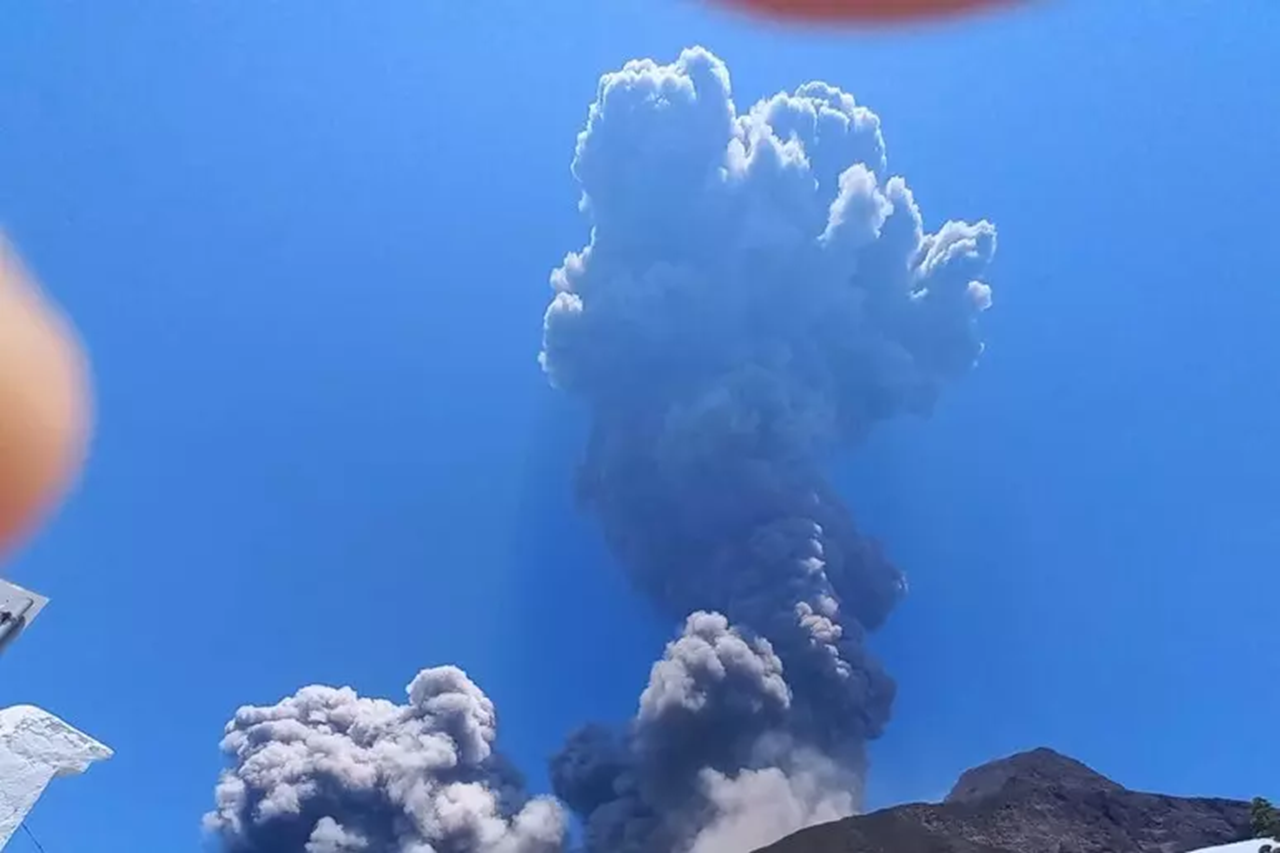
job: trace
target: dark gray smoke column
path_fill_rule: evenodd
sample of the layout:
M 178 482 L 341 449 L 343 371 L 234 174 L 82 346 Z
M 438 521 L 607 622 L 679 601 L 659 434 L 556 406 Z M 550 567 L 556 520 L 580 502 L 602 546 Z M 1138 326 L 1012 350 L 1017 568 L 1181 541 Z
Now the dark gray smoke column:
M 689 623 L 654 671 L 631 728 L 618 734 L 593 726 L 576 735 L 552 764 L 557 793 L 586 820 L 592 853 L 729 850 L 749 835 L 740 825 L 785 787 L 795 806 L 773 829 L 854 807 L 866 740 L 879 735 L 889 716 L 895 685 L 865 649 L 865 634 L 880 625 L 905 589 L 901 575 L 858 530 L 823 473 L 832 453 L 857 443 L 877 421 L 904 413 L 927 414 L 944 384 L 969 370 L 981 351 L 974 320 L 989 304 L 989 288 L 979 281 L 996 247 L 992 225 L 949 222 L 929 235 L 904 180 L 888 176 L 879 119 L 847 94 L 817 82 L 736 112 L 725 64 L 704 49 L 690 49 L 673 66 L 638 60 L 603 78 L 573 163 L 592 240 L 551 276 L 556 295 L 546 314 L 542 363 L 553 384 L 589 404 L 594 426 L 578 485 L 621 563 L 666 616 Z
M 524 796 L 520 776 L 492 749 L 496 736 L 495 707 L 459 668 L 447 666 L 422 671 L 407 687 L 408 705 L 359 697 L 349 688 L 310 686 L 270 707 L 242 707 L 228 725 L 222 748 L 233 760 L 218 782 L 216 808 L 204 821 L 228 853 L 549 853 L 563 849 L 564 821 L 559 803 Z

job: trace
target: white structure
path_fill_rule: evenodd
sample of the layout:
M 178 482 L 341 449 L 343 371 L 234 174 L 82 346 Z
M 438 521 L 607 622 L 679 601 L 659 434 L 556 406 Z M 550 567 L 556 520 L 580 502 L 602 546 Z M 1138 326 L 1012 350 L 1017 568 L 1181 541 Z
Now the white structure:
M 0 850 L 6 846 L 53 778 L 81 774 L 93 762 L 111 757 L 111 750 L 50 713 L 29 704 L 0 709 Z M 49 602 L 45 597 L 0 579 L 0 653 L 24 631 Z
M 1252 839 L 1249 840 L 1206 848 L 1202 848 L 1191 853 L 1258 853 L 1259 849 L 1265 845 L 1280 846 L 1280 842 L 1270 841 L 1266 839 Z
M 4 848 L 52 779 L 83 773 L 91 763 L 111 757 L 112 750 L 40 708 L 27 705 L 0 709 L 0 849 Z

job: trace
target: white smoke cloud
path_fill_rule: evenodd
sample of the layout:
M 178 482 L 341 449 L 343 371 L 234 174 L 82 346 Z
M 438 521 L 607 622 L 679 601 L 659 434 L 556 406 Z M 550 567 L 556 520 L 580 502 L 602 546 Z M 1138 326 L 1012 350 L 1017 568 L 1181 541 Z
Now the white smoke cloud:
M 305 849 L 306 853 L 357 853 L 368 849 L 368 840 L 357 833 L 348 831 L 341 826 L 331 817 L 326 816 L 319 819 L 309 838 Z
M 787 769 L 777 766 L 744 770 L 732 777 L 714 770 L 703 770 L 700 781 L 713 816 L 692 841 L 688 853 L 745 853 L 770 844 L 806 827 L 847 817 L 855 813 L 860 797 L 859 780 L 823 757 L 802 752 L 789 756 Z

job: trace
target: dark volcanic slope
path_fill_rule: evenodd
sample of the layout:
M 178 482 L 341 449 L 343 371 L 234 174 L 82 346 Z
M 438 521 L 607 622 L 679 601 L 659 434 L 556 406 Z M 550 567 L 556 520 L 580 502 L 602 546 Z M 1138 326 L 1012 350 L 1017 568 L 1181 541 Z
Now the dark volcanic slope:
M 963 774 L 942 804 L 910 804 L 814 827 L 794 834 L 758 853 L 1181 853 L 1203 847 L 1237 841 L 1249 837 L 1249 804 L 1221 799 L 1174 797 L 1130 791 L 1072 759 L 1042 748 L 983 765 Z

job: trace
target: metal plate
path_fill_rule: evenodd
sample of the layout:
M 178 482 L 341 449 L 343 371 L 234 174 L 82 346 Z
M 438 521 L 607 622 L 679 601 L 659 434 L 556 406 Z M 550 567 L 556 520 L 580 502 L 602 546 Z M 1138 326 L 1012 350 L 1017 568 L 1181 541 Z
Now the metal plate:
M 6 649 L 19 635 L 25 631 L 48 603 L 48 599 L 43 596 L 6 581 L 0 579 L 0 651 Z

